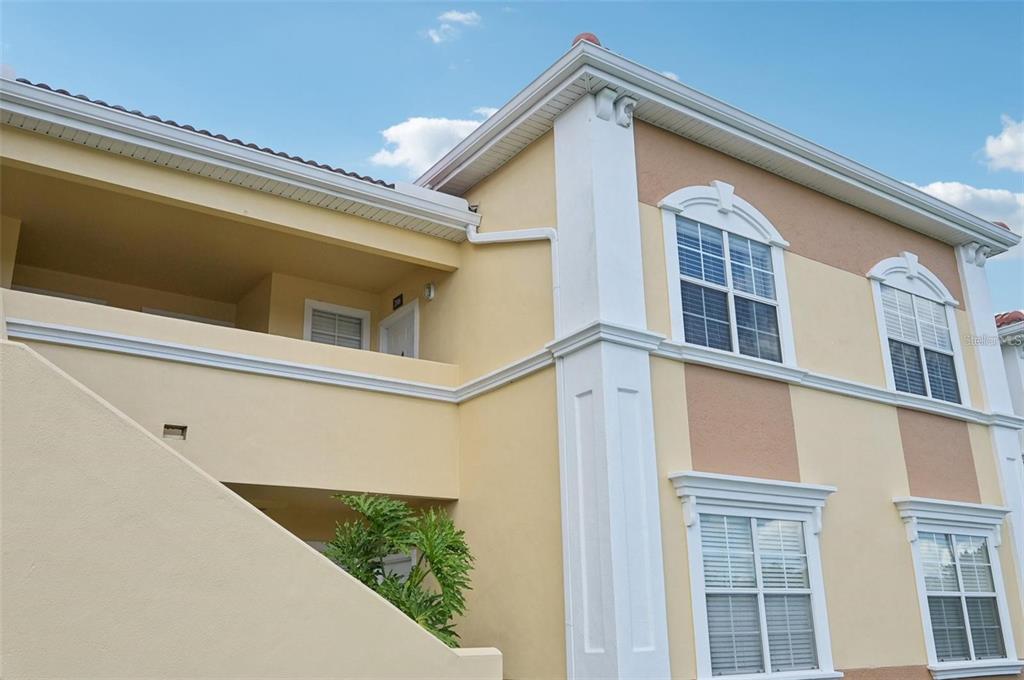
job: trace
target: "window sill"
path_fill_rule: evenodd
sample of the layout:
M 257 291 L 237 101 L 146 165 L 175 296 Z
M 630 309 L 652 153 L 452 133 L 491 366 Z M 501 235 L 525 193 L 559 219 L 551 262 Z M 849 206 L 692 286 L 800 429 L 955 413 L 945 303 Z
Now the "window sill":
M 1024 667 L 1024 662 L 1016 659 L 1003 659 L 972 662 L 938 663 L 927 666 L 935 680 L 947 680 L 961 678 L 971 678 L 1004 675 L 1017 675 Z
M 736 675 L 704 676 L 699 676 L 697 680 L 836 680 L 843 677 L 843 673 L 836 671 L 814 670 L 808 670 L 806 671 L 797 671 L 769 673 L 760 673 Z

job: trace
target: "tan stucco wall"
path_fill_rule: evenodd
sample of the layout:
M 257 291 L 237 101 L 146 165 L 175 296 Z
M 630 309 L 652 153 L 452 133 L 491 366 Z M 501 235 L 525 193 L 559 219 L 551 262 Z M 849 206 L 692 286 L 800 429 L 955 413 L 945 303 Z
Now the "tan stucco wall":
M 821 537 L 822 563 L 834 659 L 837 668 L 914 665 L 927 663 L 910 546 L 904 528 L 891 499 L 908 494 L 908 482 L 901 449 L 899 424 L 895 408 L 856 399 L 790 386 L 802 482 L 837 486 L 838 490 L 828 498 L 824 511 Z
M 269 333 L 288 337 L 302 339 L 304 335 L 305 300 L 310 299 L 370 312 L 370 349 L 376 349 L 377 344 L 374 330 L 379 320 L 378 309 L 381 297 L 377 294 L 278 273 L 272 275 L 269 327 Z
M 981 502 L 972 446 L 967 423 L 936 415 L 901 408 L 897 410 L 905 462 L 911 495 L 930 498 L 976 503 Z
M 21 225 L 19 219 L 5 215 L 0 217 L 0 287 L 7 288 L 11 286 Z
M 500 657 L 495 652 L 450 650 L 415 623 L 221 485 L 25 347 L 5 342 L 0 349 L 2 375 L 3 513 L 3 670 L 5 677 L 46 677 L 475 678 L 501 678 Z
M 236 304 L 121 283 L 19 264 L 16 268 L 13 284 L 22 286 L 98 299 L 113 307 L 137 311 L 149 308 L 190 315 L 231 323 L 235 322 Z
M 503 650 L 506 679 L 562 678 L 566 676 L 558 438 L 555 372 L 550 368 L 460 405 L 461 493 L 452 513 L 458 526 L 463 529 L 476 559 L 472 580 L 473 590 L 467 594 L 467 613 L 458 626 L 464 645 L 478 645 L 483 639 Z
M 810 189 L 654 126 L 637 120 L 635 134 L 639 198 L 641 202 L 654 206 L 671 192 L 690 185 L 706 185 L 717 179 L 734 185 L 736 194 L 751 203 L 771 221 L 789 243 L 791 252 L 858 275 L 863 275 L 878 262 L 906 250 L 918 255 L 921 263 L 935 273 L 959 301 L 964 299 L 953 248 L 936 240 L 905 228 Z
M 887 386 L 872 290 L 869 279 L 787 251 L 785 262 L 797 363 L 802 368 L 828 375 L 881 387 Z
M 693 468 L 699 471 L 793 481 L 800 481 L 793 419 L 788 386 L 783 383 L 688 363 L 685 369 L 686 400 Z
M 272 282 L 273 278 L 272 274 L 268 274 L 239 299 L 236 305 L 236 327 L 257 332 L 269 333 Z
M 504 165 L 468 191 L 464 196 L 471 205 L 478 205 L 481 216 L 480 229 L 482 233 L 544 226 L 553 227 L 556 223 L 556 202 L 554 132 L 548 132 L 522 150 Z

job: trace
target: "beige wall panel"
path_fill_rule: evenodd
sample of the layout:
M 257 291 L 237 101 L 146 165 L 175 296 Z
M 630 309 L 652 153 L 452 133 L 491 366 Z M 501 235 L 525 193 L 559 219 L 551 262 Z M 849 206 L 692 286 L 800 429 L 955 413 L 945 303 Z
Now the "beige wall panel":
M 979 409 L 986 409 L 987 405 L 978 360 L 977 348 L 974 343 L 975 334 L 969 316 L 961 307 L 954 311 L 958 330 L 972 407 Z
M 908 494 L 908 481 L 902 458 L 899 423 L 894 408 L 866 401 L 792 386 L 791 391 L 802 482 L 837 486 L 837 490 L 825 503 L 821 539 L 822 561 L 835 666 L 839 669 L 923 664 L 927 662 L 910 546 L 904 528 L 891 499 Z
M 648 329 L 672 337 L 670 309 L 669 285 L 666 260 L 664 232 L 661 210 L 640 202 L 639 208 L 641 231 L 641 240 L 644 274 L 644 288 Z
M 112 281 L 38 268 L 19 264 L 15 270 L 14 285 L 23 286 L 103 300 L 111 306 L 140 312 L 143 308 L 152 308 L 180 314 L 186 314 L 231 323 L 235 322 L 235 304 L 120 283 Z
M 119 408 L 153 434 L 161 436 L 164 423 L 188 426 L 187 440 L 167 440 L 174 447 L 208 473 L 221 481 L 445 498 L 458 496 L 458 425 L 455 405 L 359 390 L 33 342 L 33 348 Z
M 687 414 L 684 405 L 686 398 L 686 370 L 683 363 L 666 359 L 651 357 L 651 375 L 658 477 L 658 483 L 670 655 L 673 677 L 688 678 L 696 674 L 692 604 L 690 594 L 690 578 L 685 526 L 681 502 L 669 478 L 672 473 L 692 469 Z
M 869 279 L 787 251 L 785 261 L 797 362 L 799 367 L 820 373 L 881 387 L 887 386 L 871 285 Z
M 21 224 L 20 220 L 6 215 L 0 217 L 0 287 L 7 288 L 11 287 Z
M 118 412 L 19 344 L 2 345 L 2 393 L 4 595 L 2 652 L 6 677 L 289 678 L 501 678 L 500 656 L 449 649 L 415 623 Z
M 997 460 L 988 426 L 971 423 L 967 424 L 969 439 L 979 491 L 979 502 L 994 505 L 1003 505 L 1003 499 L 997 467 Z
M 735 193 L 750 202 L 772 222 L 790 244 L 792 252 L 862 276 L 878 262 L 908 249 L 918 255 L 921 262 L 938 276 L 958 300 L 964 300 L 959 275 L 952 247 L 753 166 L 654 126 L 637 120 L 635 128 L 639 199 L 653 206 L 674 190 L 693 185 L 705 185 L 716 179 L 735 185 Z
M 271 305 L 272 275 L 268 274 L 236 303 L 236 327 L 247 330 L 264 333 L 269 333 Z
M 377 294 L 278 273 L 274 273 L 272 279 L 269 333 L 300 339 L 304 338 L 305 299 L 310 299 L 370 312 L 370 328 L 374 329 L 379 319 L 377 311 L 381 297 Z M 370 349 L 376 349 L 377 345 L 375 334 L 370 332 Z
M 458 624 L 463 643 L 472 646 L 486 640 L 503 651 L 506 679 L 561 678 L 566 675 L 562 565 L 561 513 L 555 371 L 550 368 L 463 404 L 459 410 L 461 458 L 460 496 L 452 511 L 458 526 L 466 531 L 467 541 L 476 558 L 466 617 Z
M 464 197 L 472 205 L 478 205 L 481 216 L 480 232 L 490 232 L 537 227 L 553 227 L 556 223 L 555 161 L 554 154 L 554 132 L 548 132 L 530 144 L 500 168 L 467 192 Z
M 783 383 L 687 363 L 685 371 L 686 398 L 693 466 L 695 470 L 726 474 L 793 481 L 800 479 L 789 387 Z
M 903 452 L 909 481 L 910 494 L 914 496 L 976 503 L 980 502 L 979 486 L 967 423 L 932 414 L 899 408 L 898 413 Z
M 4 127 L 2 131 L 4 166 L 23 168 L 105 187 L 120 192 L 187 207 L 257 225 L 300 234 L 370 252 L 385 254 L 409 262 L 451 270 L 458 266 L 458 245 L 452 242 L 350 215 L 322 209 L 307 204 L 96 150 L 25 131 Z

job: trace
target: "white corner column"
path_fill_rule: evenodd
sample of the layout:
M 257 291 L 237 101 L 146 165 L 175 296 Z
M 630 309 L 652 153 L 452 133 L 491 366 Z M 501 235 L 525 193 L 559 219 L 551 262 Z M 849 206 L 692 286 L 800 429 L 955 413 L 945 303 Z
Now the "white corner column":
M 670 678 L 649 356 L 662 337 L 647 331 L 632 120 L 633 100 L 607 88 L 595 95 L 587 95 L 554 121 L 561 305 L 552 351 L 556 358 L 559 417 L 567 664 L 569 680 L 597 678 Z
M 962 344 L 973 346 L 977 355 L 987 410 L 993 413 L 1012 415 L 1013 409 L 1006 370 L 1002 357 L 985 270 L 988 248 L 971 242 L 956 249 L 958 265 L 964 287 L 967 309 L 975 337 L 973 342 Z M 1024 467 L 1018 431 L 1010 427 L 995 424 L 990 427 L 992 441 L 997 460 L 1004 505 L 1010 508 L 1009 525 L 1019 585 L 1024 589 Z

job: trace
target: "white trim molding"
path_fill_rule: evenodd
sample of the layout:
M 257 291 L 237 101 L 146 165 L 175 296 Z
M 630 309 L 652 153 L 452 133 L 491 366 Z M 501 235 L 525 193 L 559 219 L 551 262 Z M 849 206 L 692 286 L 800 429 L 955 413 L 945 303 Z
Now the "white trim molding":
M 761 673 L 726 676 L 746 680 L 826 680 L 843 677 L 842 673 L 835 670 L 832 654 L 820 553 L 819 536 L 823 528 L 822 511 L 827 499 L 837 489 L 832 486 L 781 481 L 693 471 L 672 473 L 668 476 L 683 504 L 689 562 L 691 593 L 695 632 L 698 680 L 711 679 L 713 675 L 711 660 L 703 553 L 700 523 L 702 514 L 722 515 L 755 519 L 771 519 L 801 522 L 808 570 L 808 590 L 810 597 L 818 669 L 803 671 L 770 672 L 767 642 L 763 643 L 766 671 Z M 762 615 L 762 637 L 766 639 L 767 625 Z
M 1005 675 L 1017 675 L 1024 667 L 1024 661 L 1017 659 L 1011 619 L 1006 598 L 1000 559 L 997 550 L 1001 546 L 1002 523 L 1011 510 L 1005 507 L 916 497 L 895 497 L 893 501 L 907 529 L 907 539 L 911 545 L 916 585 L 930 671 L 935 680 Z M 947 535 L 985 538 L 994 591 L 984 595 L 996 600 L 1004 648 L 1007 656 L 1001 659 L 983 659 L 975 661 L 938 661 L 929 608 L 929 592 L 926 585 L 920 535 L 923 531 Z M 969 648 L 974 655 L 969 616 L 965 607 L 963 618 Z M 954 553 L 954 559 L 959 578 L 959 559 Z M 964 588 L 960 585 L 957 590 L 963 597 Z
M 304 304 L 303 340 L 312 341 L 312 315 L 314 310 L 360 319 L 360 349 L 369 351 L 371 331 L 370 327 L 371 313 L 367 310 L 344 306 L 318 300 L 306 298 Z
M 796 355 L 785 265 L 784 250 L 789 245 L 771 222 L 751 204 L 735 194 L 733 186 L 717 179 L 708 185 L 689 186 L 672 192 L 657 204 L 662 211 L 663 236 L 669 298 L 672 341 L 686 343 L 680 281 L 727 294 L 730 319 L 729 323 L 732 349 L 728 352 L 742 357 L 739 344 L 735 296 L 775 308 L 780 343 L 781 365 L 796 367 Z M 724 232 L 723 273 L 725 283 L 721 284 L 684 275 L 681 270 L 677 232 L 677 215 Z M 764 245 L 770 249 L 775 298 L 768 298 L 739 290 L 734 284 L 732 256 L 728 239 L 733 234 Z

